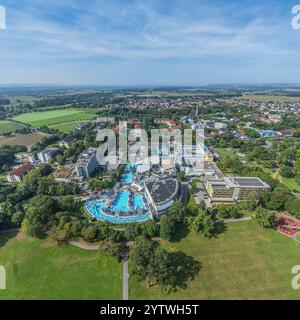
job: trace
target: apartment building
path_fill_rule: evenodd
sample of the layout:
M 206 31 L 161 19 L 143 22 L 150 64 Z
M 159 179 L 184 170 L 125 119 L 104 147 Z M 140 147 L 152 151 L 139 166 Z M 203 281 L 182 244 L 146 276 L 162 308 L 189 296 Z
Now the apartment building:
M 205 186 L 211 202 L 220 203 L 228 203 L 246 200 L 250 193 L 258 193 L 270 190 L 270 186 L 257 177 L 224 177 L 224 178 L 208 180 L 206 181 Z
M 81 153 L 79 156 L 75 167 L 77 175 L 84 178 L 89 179 L 91 174 L 96 168 L 98 164 L 96 156 L 97 150 L 93 148 L 91 148 Z

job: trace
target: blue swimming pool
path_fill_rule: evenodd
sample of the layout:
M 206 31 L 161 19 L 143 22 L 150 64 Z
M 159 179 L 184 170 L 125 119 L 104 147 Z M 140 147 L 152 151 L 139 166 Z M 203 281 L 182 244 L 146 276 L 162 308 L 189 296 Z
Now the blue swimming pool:
M 130 211 L 129 206 L 129 191 L 125 190 L 117 193 L 117 195 L 113 202 L 113 204 L 111 208 L 112 211 L 115 212 L 119 211 L 122 212 L 128 212 Z
M 141 194 L 135 194 L 133 197 L 133 208 L 136 210 L 140 209 L 145 210 L 146 208 L 145 201 L 144 203 L 143 195 Z
M 127 216 L 111 215 L 106 214 L 103 210 L 107 203 L 107 201 L 101 200 L 97 201 L 93 201 L 86 203 L 85 208 L 89 215 L 99 220 L 112 223 L 125 223 L 140 222 L 144 222 L 149 220 L 153 218 L 150 212 L 140 215 L 131 215 Z
M 122 182 L 125 184 L 131 184 L 133 181 L 133 174 L 132 172 L 128 172 L 124 174 L 122 178 Z

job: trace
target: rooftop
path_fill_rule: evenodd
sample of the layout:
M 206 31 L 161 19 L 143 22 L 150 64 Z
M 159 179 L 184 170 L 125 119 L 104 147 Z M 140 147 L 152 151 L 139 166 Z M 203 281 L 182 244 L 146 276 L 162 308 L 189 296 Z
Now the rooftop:
M 34 168 L 32 164 L 29 162 L 27 162 L 17 168 L 10 172 L 11 175 L 14 175 L 20 177 L 25 174 L 29 171 Z
M 175 196 L 178 191 L 179 185 L 178 181 L 175 179 L 171 178 L 171 179 L 156 181 L 146 183 L 146 186 L 153 200 L 156 204 L 158 204 L 162 203 L 171 199 Z

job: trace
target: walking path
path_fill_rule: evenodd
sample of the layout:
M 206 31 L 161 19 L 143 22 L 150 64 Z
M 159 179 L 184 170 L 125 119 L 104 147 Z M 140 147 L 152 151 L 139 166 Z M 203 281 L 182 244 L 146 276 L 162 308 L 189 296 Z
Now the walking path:
M 68 243 L 78 248 L 85 250 L 94 251 L 94 250 L 98 250 L 100 249 L 100 245 L 91 245 L 75 241 L 70 240 L 69 242 L 68 240 Z
M 215 222 L 237 222 L 244 221 L 248 221 L 252 219 L 251 217 L 244 217 L 240 218 L 236 218 L 220 219 Z

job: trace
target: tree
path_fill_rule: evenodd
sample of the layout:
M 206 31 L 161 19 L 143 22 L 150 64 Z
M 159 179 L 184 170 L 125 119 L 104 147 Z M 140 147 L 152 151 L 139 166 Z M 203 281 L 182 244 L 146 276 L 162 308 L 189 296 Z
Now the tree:
M 296 174 L 294 168 L 290 166 L 285 165 L 281 167 L 280 171 L 282 176 L 287 178 L 291 178 L 295 177 Z
M 265 209 L 260 206 L 253 212 L 252 216 L 255 222 L 256 221 L 261 227 L 266 228 L 273 228 L 276 222 L 277 221 L 275 212 L 270 211 Z
M 239 210 L 237 206 L 228 205 L 220 204 L 217 209 L 217 213 L 218 217 L 223 218 L 239 218 L 243 215 L 242 214 Z
M 21 226 L 21 225 L 23 221 L 25 216 L 25 212 L 21 211 L 18 211 L 13 214 L 11 219 L 12 223 L 16 225 L 17 227 Z
M 161 285 L 162 290 L 166 290 L 169 292 L 176 291 L 178 287 L 185 288 L 189 280 L 194 278 L 200 269 L 199 263 L 193 260 L 193 258 L 186 255 L 180 251 L 171 253 L 159 247 L 151 241 L 141 238 L 131 247 L 130 253 L 134 275 L 140 280 L 145 280 L 148 286 Z
M 123 243 L 116 243 L 112 241 L 109 239 L 105 239 L 105 240 L 101 242 L 100 247 L 101 250 L 105 251 L 108 255 L 112 256 L 117 257 L 119 261 L 126 256 L 127 256 L 128 252 L 128 247 Z
M 168 215 L 163 215 L 160 220 L 160 237 L 165 240 L 171 241 L 173 238 L 176 232 L 177 221 L 172 216 Z
M 193 232 L 204 234 L 202 235 L 208 238 L 209 238 L 213 235 L 215 230 L 214 223 L 210 215 L 205 212 L 207 211 L 201 210 L 200 209 L 198 214 L 195 218 L 190 221 L 190 228 Z
M 26 218 L 28 222 L 28 227 L 27 231 L 28 235 L 38 237 L 44 237 L 51 227 L 51 223 L 54 217 L 54 201 L 51 197 L 47 196 L 39 196 L 33 197 L 30 201 L 28 207 L 26 211 Z
M 149 220 L 141 225 L 142 233 L 146 238 L 151 238 L 159 236 L 159 233 L 160 229 L 158 224 L 152 220 Z
M 96 242 L 98 239 L 98 228 L 95 226 L 90 226 L 88 227 L 84 227 L 81 232 L 83 239 L 89 242 Z
M 300 198 L 295 197 L 291 196 L 287 202 L 286 200 L 285 206 L 286 210 L 290 213 L 298 218 L 300 218 Z
M 131 224 L 127 224 L 125 228 L 125 237 L 127 240 L 131 240 L 131 241 L 135 240 L 138 236 L 140 236 L 142 232 L 141 227 L 139 224 L 134 224 L 135 223 Z
M 290 195 L 290 191 L 285 187 L 281 186 L 278 187 L 277 186 L 271 194 L 266 205 L 267 209 L 274 210 L 280 210 L 284 209 L 285 205 L 285 202 L 289 199 Z
M 145 280 L 149 286 L 154 282 L 153 266 L 151 260 L 153 258 L 155 251 L 155 243 L 140 236 L 130 249 L 130 255 L 133 267 L 132 272 L 136 275 L 139 280 Z
M 183 204 L 179 201 L 177 201 L 168 209 L 167 214 L 167 215 L 172 217 L 178 224 L 185 222 L 186 214 L 186 209 Z

